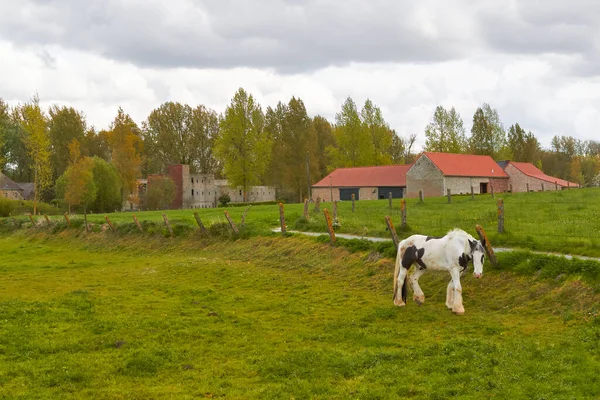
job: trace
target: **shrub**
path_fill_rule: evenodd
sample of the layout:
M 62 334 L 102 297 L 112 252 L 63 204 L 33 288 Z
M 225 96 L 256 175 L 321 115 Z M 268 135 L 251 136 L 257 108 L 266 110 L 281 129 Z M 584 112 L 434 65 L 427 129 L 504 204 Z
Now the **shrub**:
M 220 204 L 221 207 L 227 206 L 227 204 L 231 202 L 231 199 L 228 193 L 223 193 L 219 196 L 218 200 Z

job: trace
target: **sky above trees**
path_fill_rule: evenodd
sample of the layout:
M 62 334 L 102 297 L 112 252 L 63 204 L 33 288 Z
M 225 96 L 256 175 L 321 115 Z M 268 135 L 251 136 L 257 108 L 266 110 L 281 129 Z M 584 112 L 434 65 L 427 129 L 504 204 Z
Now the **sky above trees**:
M 546 148 L 554 135 L 569 135 L 583 140 L 597 139 L 600 122 L 600 8 L 595 0 L 559 1 L 512 0 L 456 1 L 334 1 L 256 0 L 252 2 L 171 0 L 54 0 L 0 0 L 0 96 L 11 105 L 27 102 L 36 91 L 45 109 L 52 104 L 71 106 L 84 111 L 89 124 L 106 130 L 121 106 L 139 125 L 157 105 L 170 101 L 206 106 L 222 114 L 238 87 L 245 87 L 264 108 L 296 96 L 303 100 L 310 116 L 320 114 L 332 122 L 348 95 L 361 105 L 368 98 L 380 107 L 392 129 L 403 136 L 417 133 L 417 147 L 425 145 L 425 130 L 437 105 L 455 109 L 464 119 L 466 132 L 470 131 L 473 113 L 482 103 L 490 103 L 507 127 L 518 122 L 523 129 L 533 132 Z

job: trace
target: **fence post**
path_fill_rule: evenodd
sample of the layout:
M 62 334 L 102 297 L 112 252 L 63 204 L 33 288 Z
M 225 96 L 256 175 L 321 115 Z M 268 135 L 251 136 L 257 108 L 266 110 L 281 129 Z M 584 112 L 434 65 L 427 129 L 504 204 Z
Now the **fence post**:
M 235 224 L 226 209 L 224 212 L 224 214 L 230 225 L 233 231 L 237 234 L 239 234 L 239 231 L 236 225 Z
M 530 192 L 530 188 L 529 183 L 526 183 L 526 189 L 528 193 Z
M 452 201 L 451 193 L 451 189 L 448 188 L 447 191 L 447 197 L 448 203 L 451 203 Z
M 241 219 L 241 226 L 244 227 L 245 225 L 245 221 L 246 215 L 249 210 L 252 206 L 253 205 L 249 205 L 244 211 L 244 212 Z
M 197 212 L 194 212 L 194 217 L 202 233 L 206 233 L 207 231 L 199 216 Z
M 475 187 L 471 186 L 471 199 L 474 200 L 474 188 Z
M 321 200 L 320 196 L 317 196 L 317 198 L 315 204 L 314 211 L 316 212 L 320 212 L 320 206 Z
M 45 213 L 44 215 L 45 219 L 48 225 L 49 224 L 50 226 L 51 222 L 49 218 Z
M 305 199 L 304 204 L 304 215 L 305 219 L 309 220 L 309 203 L 308 199 Z
M 70 220 L 67 212 L 66 214 L 65 212 L 64 216 L 67 223 L 67 226 L 70 227 L 71 225 Z
M 491 263 L 496 267 L 498 266 L 498 263 L 492 247 L 483 228 L 480 225 L 476 225 L 476 230 L 481 241 L 485 241 L 486 244 L 485 247 L 486 252 Z
M 419 190 L 419 193 L 420 203 L 423 203 L 424 201 L 424 195 L 422 190 Z
M 545 191 L 544 183 L 541 183 L 541 191 Z
M 135 214 L 132 215 L 134 222 L 135 222 L 137 226 L 139 231 L 142 232 L 143 232 L 143 229 L 138 219 Z
M 386 216 L 385 219 L 387 227 L 390 232 L 392 239 L 393 242 L 397 252 L 398 248 L 398 243 L 399 245 L 398 237 L 391 219 L 390 216 Z
M 330 240 L 332 245 L 335 244 L 336 239 L 332 224 L 331 218 L 327 209 L 325 207 L 324 212 L 328 231 L 330 236 Z
M 555 190 L 558 190 L 558 185 L 556 180 L 555 183 Z
M 284 214 L 284 207 L 283 203 L 279 203 L 280 221 L 282 237 L 286 235 L 286 226 Z
M 167 217 L 166 214 L 162 214 L 163 218 L 164 221 L 167 227 L 171 237 L 172 235 L 173 237 L 173 232 L 171 226 Z
M 351 194 L 352 206 L 352 211 L 354 214 L 355 210 L 355 194 L 353 193 Z
M 392 206 L 392 192 L 389 192 L 388 195 L 388 199 L 389 207 L 391 210 Z
M 492 185 L 490 185 L 491 191 L 491 195 L 493 199 L 495 196 L 494 190 L 494 186 Z
M 407 218 L 406 217 L 406 201 L 407 200 L 403 199 L 401 201 L 401 227 L 404 228 L 406 227 Z
M 510 191 L 511 195 L 513 192 L 513 186 L 514 185 L 510 184 Z
M 504 233 L 504 206 L 503 199 L 499 199 L 497 203 L 498 207 L 498 232 L 500 233 Z
M 105 214 L 105 219 L 107 222 L 110 228 L 113 233 L 116 233 L 116 229 L 113 224 L 110 220 L 108 216 L 106 215 Z
M 32 227 L 35 227 L 35 223 L 32 215 L 30 212 L 29 217 L 29 218 L 32 224 Z
M 333 219 L 336 220 L 337 220 L 338 214 L 337 204 L 337 200 L 334 200 L 333 203 Z

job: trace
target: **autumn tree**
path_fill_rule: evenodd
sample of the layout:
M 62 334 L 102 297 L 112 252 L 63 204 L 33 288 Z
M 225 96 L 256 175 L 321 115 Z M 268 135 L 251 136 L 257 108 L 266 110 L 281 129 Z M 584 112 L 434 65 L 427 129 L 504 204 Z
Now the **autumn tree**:
M 52 184 L 51 153 L 51 144 L 48 129 L 48 124 L 47 117 L 41 109 L 39 103 L 39 99 L 36 94 L 30 102 L 26 103 L 18 108 L 18 117 L 20 121 L 20 126 L 24 134 L 22 139 L 31 161 L 30 167 L 33 173 L 34 193 L 34 203 L 33 214 L 37 213 L 37 204 L 40 199 L 43 192 Z
M 53 177 L 57 178 L 63 174 L 68 167 L 69 153 L 69 146 L 74 139 L 81 144 L 84 140 L 86 128 L 86 123 L 84 115 L 80 112 L 71 107 L 61 107 L 54 105 L 49 108 L 49 133 L 52 149 L 52 153 L 51 162 L 53 166 Z
M 471 131 L 471 136 L 469 141 L 470 149 L 473 154 L 484 155 L 488 155 L 495 159 L 504 158 L 509 158 L 505 152 L 506 148 L 505 146 L 506 136 L 504 128 L 496 109 L 492 109 L 489 104 L 485 103 L 481 107 L 477 109 L 473 117 L 473 125 Z
M 175 198 L 176 194 L 176 186 L 174 182 L 170 177 L 158 176 L 149 176 L 147 184 L 146 203 L 147 208 L 151 210 L 168 209 Z
M 443 106 L 437 106 L 432 117 L 431 121 L 427 126 L 425 130 L 426 142 L 424 147 L 425 151 L 454 153 L 464 153 L 468 152 L 468 142 L 465 133 L 464 123 L 462 119 L 453 106 L 450 110 L 446 110 Z
M 96 131 L 93 126 L 86 131 L 84 138 L 81 143 L 81 150 L 83 155 L 91 157 L 99 157 L 109 162 L 111 158 L 110 137 L 110 131 L 104 130 Z
M 119 176 L 121 184 L 121 203 L 129 198 L 133 202 L 137 202 L 137 180 L 141 175 L 141 159 L 142 143 L 139 129 L 129 115 L 119 108 L 118 113 L 112 125 L 108 136 L 111 153 L 111 162 L 115 167 Z
M 69 151 L 69 160 L 67 168 L 63 174 L 65 183 L 64 193 L 64 197 L 69 207 L 69 213 L 71 210 L 71 206 L 77 206 L 82 205 L 84 209 L 84 215 L 87 215 L 87 206 L 95 200 L 97 193 L 97 187 L 94 180 L 93 171 L 94 162 L 92 158 L 88 157 L 81 157 L 80 145 L 76 138 L 68 145 Z
M 223 117 L 220 122 L 220 128 L 219 135 L 215 142 L 215 155 L 222 164 L 224 174 L 227 178 L 230 186 L 242 188 L 244 200 L 247 201 L 248 188 L 260 184 L 270 161 L 272 149 L 272 142 L 264 132 L 264 115 L 259 104 L 255 101 L 254 97 L 241 88 L 235 94 Z
M 189 164 L 192 172 L 213 173 L 216 167 L 216 161 L 213 155 L 213 142 L 218 133 L 218 117 L 215 112 L 201 105 L 195 108 L 179 103 L 168 102 L 163 104 L 158 108 L 152 111 L 143 125 L 144 146 L 147 154 L 148 172 L 158 173 L 165 170 L 169 164 Z

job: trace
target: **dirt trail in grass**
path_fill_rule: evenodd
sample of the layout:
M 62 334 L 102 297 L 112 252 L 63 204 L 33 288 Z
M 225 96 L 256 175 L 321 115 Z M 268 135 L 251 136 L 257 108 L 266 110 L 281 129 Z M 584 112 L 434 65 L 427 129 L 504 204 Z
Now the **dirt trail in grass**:
M 522 250 L 526 250 L 536 254 L 549 255 L 551 256 L 564 257 L 568 259 L 573 259 L 574 257 L 585 260 L 591 260 L 600 262 L 600 258 L 594 257 L 575 255 L 552 252 L 537 251 L 528 249 L 521 249 L 502 247 L 493 247 L 494 252 L 508 252 Z M 336 234 L 336 237 L 347 239 L 360 239 L 375 242 L 384 242 L 391 241 L 391 239 L 353 235 L 347 234 Z M 292 231 L 288 230 L 287 233 L 299 234 L 318 237 L 328 235 L 327 233 L 319 232 L 314 232 Z M 277 228 L 272 230 L 275 232 L 281 232 L 281 228 Z

